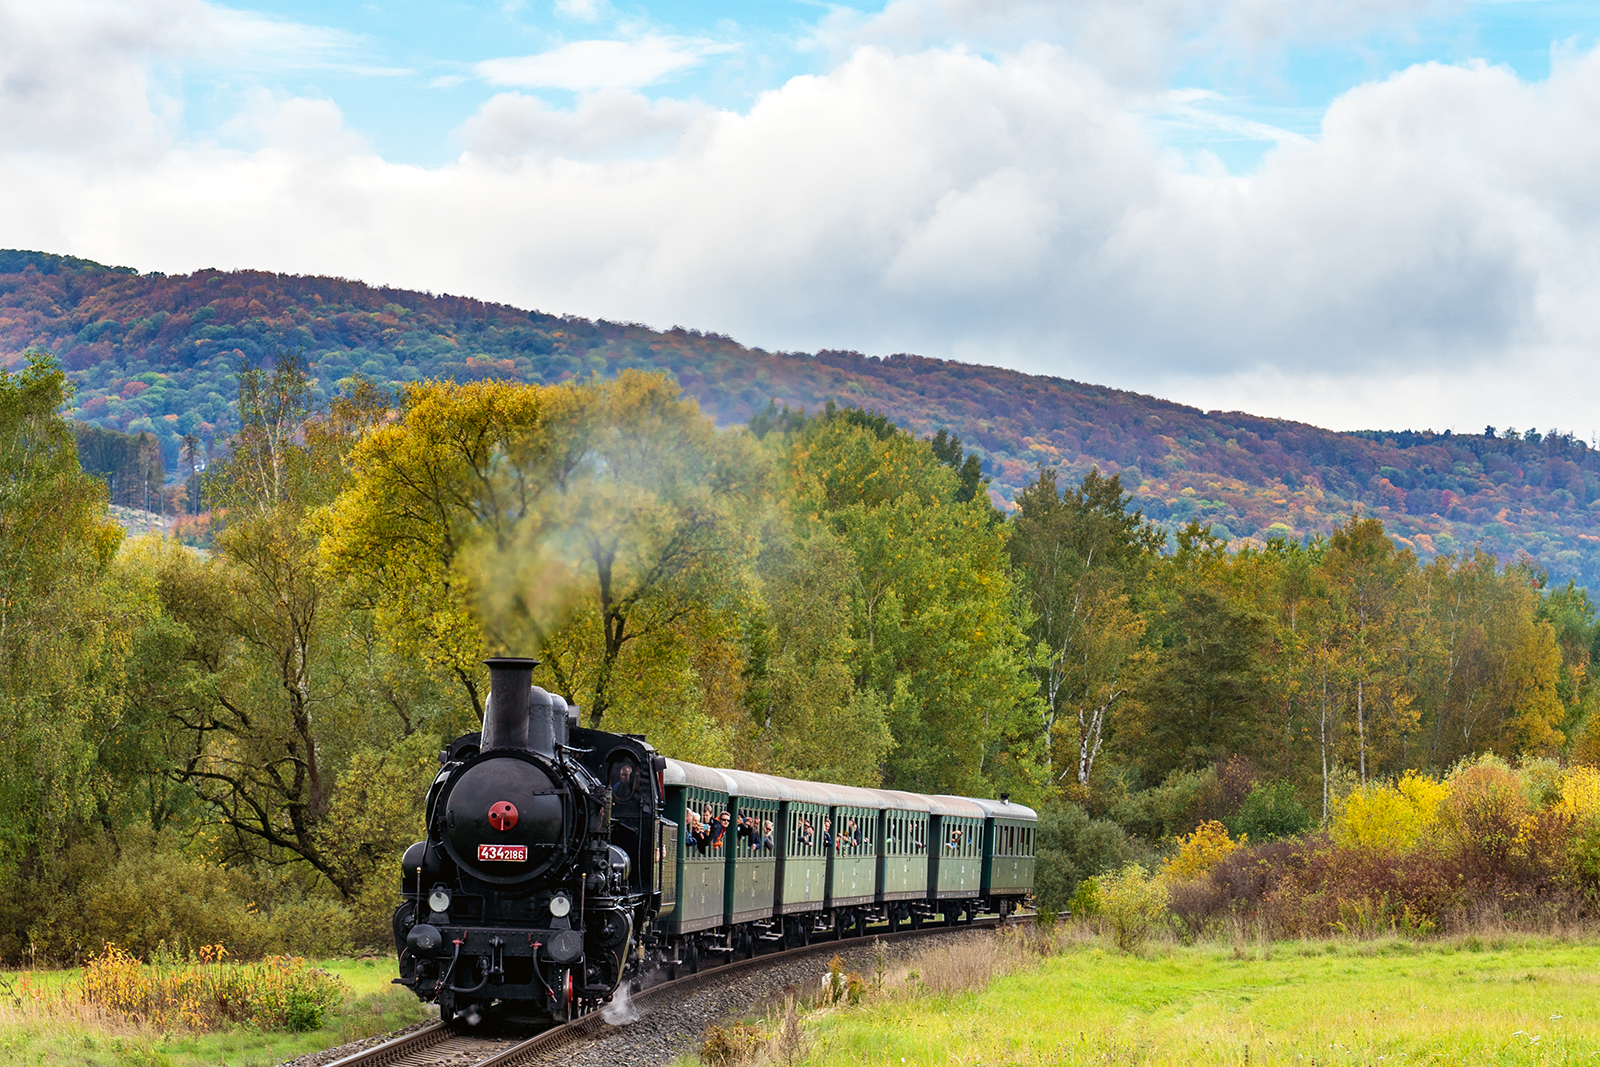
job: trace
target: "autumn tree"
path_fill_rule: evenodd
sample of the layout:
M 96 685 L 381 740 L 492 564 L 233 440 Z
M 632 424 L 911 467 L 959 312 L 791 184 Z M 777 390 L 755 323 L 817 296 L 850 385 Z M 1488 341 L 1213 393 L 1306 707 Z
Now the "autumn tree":
M 1192 523 L 1178 534 L 1176 551 L 1164 563 L 1150 598 L 1151 644 L 1156 661 L 1140 690 L 1140 715 L 1119 740 L 1124 756 L 1143 768 L 1149 780 L 1159 780 L 1172 770 L 1197 768 L 1236 753 L 1248 753 L 1257 746 L 1266 705 L 1271 629 L 1268 617 L 1231 583 L 1233 562 L 1222 544 L 1204 528 Z
M 1413 735 L 1418 721 L 1412 693 L 1407 685 L 1404 667 L 1414 621 L 1404 587 L 1416 568 L 1413 554 L 1398 550 L 1378 520 L 1355 517 L 1332 535 L 1323 565 L 1337 613 L 1342 616 L 1345 636 L 1342 661 L 1353 693 L 1356 730 L 1356 761 L 1360 782 L 1368 781 L 1369 753 L 1375 741 L 1388 741 L 1397 753 Z
M 19 862 L 71 839 L 74 826 L 100 817 L 108 800 L 98 761 L 100 743 L 114 731 L 118 721 L 116 644 L 126 632 L 118 618 L 119 609 L 105 584 L 122 532 L 105 518 L 106 488 L 79 466 L 72 426 L 61 416 L 72 390 L 58 363 L 46 353 L 30 353 L 26 367 L 16 373 L 0 370 L 0 748 L 6 768 L 0 775 L 0 877 L 14 872 Z
M 1136 692 L 1150 658 L 1142 652 L 1146 621 L 1132 600 L 1144 583 L 1165 535 L 1129 507 L 1119 476 L 1103 477 L 1095 468 L 1075 487 L 1060 487 L 1056 470 L 1044 468 L 1019 496 L 1009 547 L 1029 613 L 1029 636 L 1045 649 L 1035 666 L 1043 708 L 1042 732 L 1049 747 L 1053 777 L 1087 788 L 1105 740 L 1108 720 Z
M 274 862 L 290 860 L 313 867 L 345 897 L 355 896 L 380 861 L 370 843 L 391 831 L 372 819 L 353 826 L 336 817 L 339 785 L 353 759 L 379 758 L 433 715 L 428 687 L 375 641 L 370 617 L 321 572 L 315 510 L 333 498 L 343 481 L 343 454 L 386 409 L 382 396 L 359 384 L 327 409 L 316 409 L 306 365 L 295 353 L 279 352 L 270 367 L 247 368 L 240 376 L 241 428 L 226 459 L 208 472 L 207 496 L 224 519 L 213 558 L 204 561 L 184 552 L 159 553 L 146 561 L 163 609 L 175 628 L 166 684 L 144 684 L 141 699 L 164 707 L 172 730 L 184 740 L 170 774 L 192 789 L 226 831 L 228 856 Z
M 893 786 L 926 791 L 980 793 L 1007 787 L 1021 795 L 1036 791 L 1035 686 L 1028 673 L 1027 641 L 1018 624 L 1018 601 L 1005 556 L 1006 528 L 990 521 L 991 506 L 983 499 L 960 500 L 961 479 L 931 448 L 877 414 L 856 409 L 827 409 L 795 436 L 785 464 L 782 488 L 803 540 L 814 525 L 827 530 L 849 553 L 851 663 L 857 690 L 881 699 L 894 746 L 884 762 L 884 779 Z
M 452 676 L 482 714 L 478 661 L 486 651 L 541 651 L 540 680 L 585 709 L 591 726 L 642 728 L 686 746 L 727 727 L 704 716 L 710 697 L 693 676 L 695 659 L 708 666 L 742 608 L 760 503 L 760 485 L 738 440 L 721 434 L 662 376 L 628 372 L 614 380 L 546 387 L 497 382 L 424 384 L 408 389 L 399 419 L 368 434 L 351 455 L 352 484 L 324 516 L 329 565 L 364 593 L 400 647 L 426 657 L 438 672 Z

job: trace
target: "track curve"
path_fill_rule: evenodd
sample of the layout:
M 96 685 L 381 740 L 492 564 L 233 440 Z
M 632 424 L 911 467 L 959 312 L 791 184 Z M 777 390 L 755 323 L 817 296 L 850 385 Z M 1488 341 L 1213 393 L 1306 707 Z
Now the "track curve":
M 327 1063 L 322 1067 L 518 1067 L 563 1046 L 575 1044 L 599 1033 L 618 1030 L 628 1024 L 610 1024 L 600 1010 L 526 1038 L 496 1032 L 464 1031 L 436 1021 L 398 1037 Z M 757 970 L 816 956 L 825 956 L 879 940 L 896 943 L 1001 927 L 1001 919 L 986 919 L 963 925 L 925 927 L 921 929 L 873 933 L 766 954 L 706 968 L 697 973 L 657 982 L 632 995 L 631 1006 L 640 1012 L 669 995 L 679 996 L 739 972 Z M 514 1029 L 515 1019 L 495 1019 L 495 1028 Z M 1032 916 L 1013 916 L 1012 924 L 1031 922 Z

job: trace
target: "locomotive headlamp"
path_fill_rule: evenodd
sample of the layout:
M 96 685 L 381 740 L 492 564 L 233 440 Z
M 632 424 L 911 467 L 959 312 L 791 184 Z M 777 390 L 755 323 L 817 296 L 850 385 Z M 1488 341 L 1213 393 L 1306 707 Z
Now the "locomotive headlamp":
M 552 915 L 559 918 L 568 915 L 572 907 L 570 898 L 564 894 L 558 893 L 551 898 L 549 908 Z
M 428 905 L 433 912 L 442 913 L 447 911 L 452 899 L 448 890 L 443 887 L 437 887 L 430 894 L 428 898 Z

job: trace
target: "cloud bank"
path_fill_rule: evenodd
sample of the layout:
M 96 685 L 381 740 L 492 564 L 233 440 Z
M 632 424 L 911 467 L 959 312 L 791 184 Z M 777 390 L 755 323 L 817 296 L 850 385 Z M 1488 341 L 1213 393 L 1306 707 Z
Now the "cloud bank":
M 1150 118 L 1193 102 L 1085 60 L 1069 45 L 1023 40 L 982 55 L 931 32 L 894 29 L 917 14 L 942 26 L 977 7 L 894 4 L 877 23 L 825 27 L 842 56 L 821 74 L 793 78 L 738 112 L 638 93 L 703 43 L 635 41 L 646 60 L 628 77 L 622 61 L 585 80 L 563 49 L 477 74 L 509 86 L 560 85 L 578 94 L 567 108 L 518 92 L 497 93 L 457 130 L 460 159 L 433 169 L 393 163 L 372 152 L 330 101 L 262 94 L 230 127 L 231 143 L 179 135 L 166 73 L 227 44 L 230 13 L 195 2 L 75 6 L 70 27 L 42 8 L 0 3 L 0 245 L 61 251 L 151 269 L 258 267 L 463 293 L 561 312 L 713 329 L 768 348 L 908 351 L 993 363 L 1339 426 L 1556 425 L 1588 435 L 1600 426 L 1584 396 L 1600 383 L 1593 359 L 1600 322 L 1600 51 L 1558 57 L 1549 80 L 1530 84 L 1502 67 L 1426 64 L 1351 90 L 1334 101 L 1314 139 L 1283 138 L 1251 176 L 1230 175 L 1211 158 L 1161 147 Z M 1269 24 L 1280 6 L 1234 6 Z M 315 32 L 278 23 L 273 33 L 294 40 Z

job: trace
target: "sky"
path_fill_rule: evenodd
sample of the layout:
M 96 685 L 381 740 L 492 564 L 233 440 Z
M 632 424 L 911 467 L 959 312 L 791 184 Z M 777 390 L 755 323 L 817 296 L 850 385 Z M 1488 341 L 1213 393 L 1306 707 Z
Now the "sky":
M 257 268 L 468 295 L 553 312 L 715 331 L 767 350 L 913 352 L 1139 390 L 1197 406 L 1292 418 L 1335 428 L 1529 429 L 1600 432 L 1600 3 L 1559 0 L 895 0 L 850 6 L 796 0 L 623 3 L 559 0 L 208 3 L 203 0 L 0 0 L 0 246 L 71 254 L 148 271 Z

